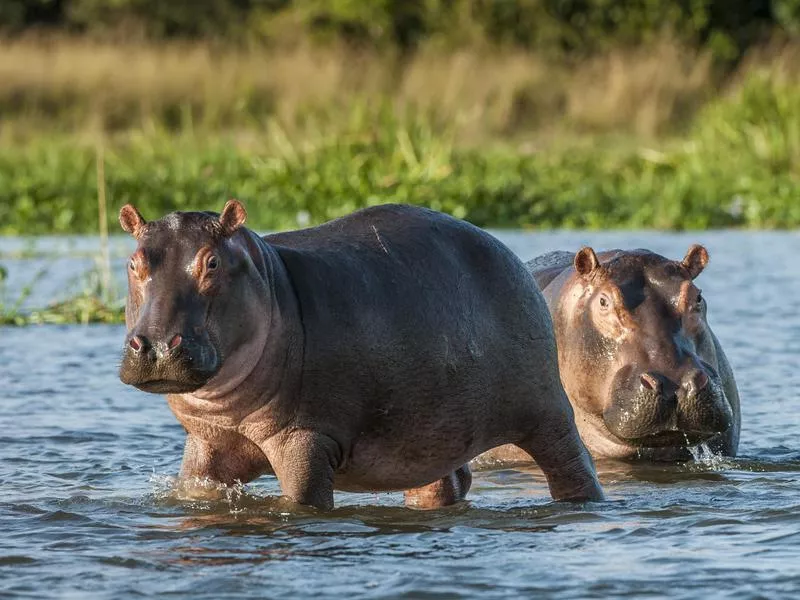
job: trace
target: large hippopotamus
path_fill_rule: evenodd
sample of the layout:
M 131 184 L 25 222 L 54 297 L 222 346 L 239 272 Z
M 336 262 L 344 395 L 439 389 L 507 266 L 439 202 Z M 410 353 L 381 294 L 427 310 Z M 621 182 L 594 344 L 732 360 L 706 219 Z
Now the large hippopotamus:
M 715 453 L 735 456 L 738 445 L 740 425 L 739 397 L 732 370 L 718 341 L 708 325 L 706 300 L 694 282 L 708 262 L 708 253 L 701 245 L 692 245 L 682 261 L 674 261 L 647 250 L 594 252 L 591 248 L 582 248 L 577 254 L 553 251 L 526 264 L 542 290 L 554 322 L 562 382 L 575 411 L 576 425 L 594 458 L 606 458 L 678 461 L 692 458 L 690 448 L 704 442 Z M 480 463 L 525 462 L 531 460 L 514 447 L 502 447 L 482 455 Z
M 246 482 L 268 472 L 277 475 L 284 496 L 297 503 L 331 509 L 334 489 L 353 491 L 405 490 L 406 505 L 429 508 L 462 500 L 471 482 L 468 460 L 490 448 L 510 442 L 531 455 L 544 470 L 554 500 L 603 498 L 591 458 L 575 427 L 573 413 L 560 382 L 551 320 L 543 299 L 523 264 L 497 239 L 470 224 L 430 210 L 398 205 L 372 207 L 314 228 L 261 237 L 243 226 L 247 213 L 238 201 L 229 201 L 222 212 L 176 212 L 150 223 L 130 204 L 122 208 L 119 222 L 139 242 L 128 266 L 127 332 L 120 372 L 120 380 L 147 392 L 167 394 L 168 403 L 187 433 L 181 476 L 209 478 L 223 483 Z

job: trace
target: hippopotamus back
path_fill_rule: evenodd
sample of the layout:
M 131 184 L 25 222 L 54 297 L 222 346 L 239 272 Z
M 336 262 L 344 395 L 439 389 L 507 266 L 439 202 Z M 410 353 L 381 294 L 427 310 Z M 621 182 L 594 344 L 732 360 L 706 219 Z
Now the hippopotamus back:
M 571 265 L 574 258 L 574 254 L 566 251 L 552 251 L 536 257 L 525 263 L 528 270 L 537 283 L 540 289 L 545 289 L 550 283 L 555 278 Z

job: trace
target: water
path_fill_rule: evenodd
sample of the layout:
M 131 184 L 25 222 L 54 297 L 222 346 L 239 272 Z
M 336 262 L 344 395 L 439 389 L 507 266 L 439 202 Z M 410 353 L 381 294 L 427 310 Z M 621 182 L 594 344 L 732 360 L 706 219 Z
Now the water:
M 500 234 L 523 259 L 549 249 L 574 249 L 587 242 L 598 247 L 646 247 L 679 258 L 694 240 L 707 244 L 712 263 L 698 281 L 709 302 L 710 320 L 734 367 L 744 405 L 740 457 L 726 460 L 698 448 L 695 463 L 678 466 L 650 466 L 604 463 L 597 465 L 609 501 L 580 506 L 550 503 L 541 473 L 536 468 L 476 472 L 468 503 L 434 512 L 403 509 L 401 494 L 337 494 L 334 512 L 290 511 L 278 499 L 277 481 L 267 476 L 242 488 L 224 489 L 217 499 L 186 500 L 173 486 L 182 451 L 183 433 L 162 399 L 122 386 L 115 374 L 124 329 L 115 326 L 0 328 L 0 597 L 63 598 L 157 596 L 225 597 L 484 598 L 543 596 L 557 598 L 662 597 L 766 598 L 795 597 L 800 591 L 800 273 L 800 235 L 788 233 L 629 234 L 625 233 Z M 92 258 L 75 256 L 92 249 L 92 241 L 39 241 L 37 251 L 59 253 L 57 261 L 20 252 L 21 241 L 0 239 L 0 256 L 12 275 L 7 294 L 16 294 L 40 266 L 50 265 L 46 290 L 33 293 L 33 305 L 61 295 Z M 122 257 L 130 243 L 123 239 L 114 241 L 115 256 Z M 124 273 L 120 257 L 115 272 Z

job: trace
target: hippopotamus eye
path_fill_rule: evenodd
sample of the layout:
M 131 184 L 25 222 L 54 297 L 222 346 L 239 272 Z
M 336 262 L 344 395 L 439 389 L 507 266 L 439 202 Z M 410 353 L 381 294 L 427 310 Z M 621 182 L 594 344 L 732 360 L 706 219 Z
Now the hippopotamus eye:
M 136 269 L 136 263 L 134 259 L 132 257 L 129 262 L 129 268 L 131 271 L 135 271 Z
M 218 268 L 219 264 L 219 260 L 217 256 L 216 255 L 212 255 L 207 259 L 206 264 L 206 268 L 209 270 L 214 270 Z
M 698 293 L 696 300 L 696 305 L 698 308 L 702 306 L 703 302 L 703 298 L 702 293 Z

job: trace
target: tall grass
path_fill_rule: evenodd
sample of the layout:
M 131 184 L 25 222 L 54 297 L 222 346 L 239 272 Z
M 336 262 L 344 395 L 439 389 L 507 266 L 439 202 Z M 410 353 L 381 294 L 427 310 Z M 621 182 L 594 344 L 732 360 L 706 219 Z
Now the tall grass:
M 257 130 L 273 118 L 290 132 L 301 131 L 320 114 L 340 116 L 351 112 L 353 105 L 391 101 L 399 112 L 414 110 L 457 123 L 465 141 L 476 141 L 565 125 L 578 130 L 628 130 L 648 136 L 684 124 L 693 111 L 717 86 L 709 56 L 665 40 L 646 50 L 614 51 L 577 64 L 524 52 L 485 47 L 448 52 L 426 48 L 409 58 L 388 53 L 358 52 L 342 47 L 323 50 L 309 46 L 253 50 L 234 50 L 203 43 L 107 44 L 75 38 L 0 40 L 0 109 L 7 138 L 24 136 L 42 128 L 73 132 L 93 131 L 99 126 L 108 131 L 160 127 L 172 130 Z

